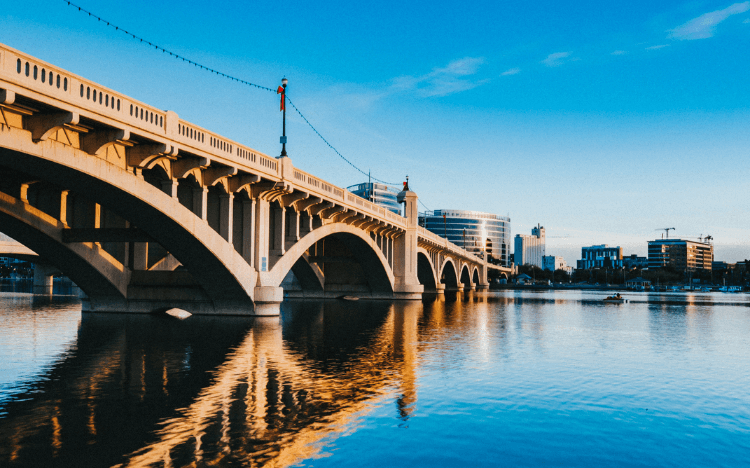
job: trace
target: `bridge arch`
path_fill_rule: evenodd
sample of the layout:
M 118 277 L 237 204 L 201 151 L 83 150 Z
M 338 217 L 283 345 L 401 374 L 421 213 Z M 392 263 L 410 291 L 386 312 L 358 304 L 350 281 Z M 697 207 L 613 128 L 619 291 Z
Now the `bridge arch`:
M 467 264 L 463 264 L 461 267 L 460 281 L 463 283 L 464 287 L 467 288 L 470 286 L 471 282 L 471 277 L 469 269 L 469 267 Z
M 331 238 L 345 245 L 352 254 L 354 258 L 361 266 L 372 294 L 392 295 L 395 278 L 389 263 L 376 243 L 365 231 L 344 223 L 331 223 L 319 227 L 308 233 L 287 250 L 284 255 L 279 258 L 268 273 L 259 273 L 259 286 L 279 287 L 289 271 L 293 271 L 295 275 L 305 289 L 316 291 L 326 291 L 325 279 L 317 266 L 311 265 L 308 261 L 308 250 L 319 241 Z
M 472 276 L 472 283 L 477 287 L 480 283 L 480 279 L 479 268 L 476 266 L 473 267 Z
M 0 192 L 0 223 L 4 233 L 15 239 L 19 238 L 24 239 L 24 245 L 35 252 L 46 261 L 62 271 L 80 288 L 88 295 L 123 300 L 126 296 L 130 273 L 118 266 L 104 250 L 97 247 L 78 243 L 72 244 L 62 243 L 63 224 L 59 221 L 41 210 L 31 206 L 16 198 Z
M 62 187 L 70 187 L 93 202 L 97 203 L 135 225 L 171 253 L 188 271 L 197 284 L 205 293 L 196 295 L 193 307 L 186 303 L 179 305 L 192 312 L 213 313 L 219 309 L 239 314 L 252 312 L 257 273 L 228 242 L 207 223 L 173 197 L 145 180 L 102 159 L 90 156 L 79 150 L 69 147 L 61 152 L 54 141 L 44 141 L 28 147 L 31 154 L 0 148 L 0 164 L 17 171 Z M 98 281 L 108 297 L 112 289 Z M 43 251 L 37 244 L 28 246 L 34 250 Z M 68 268 L 64 264 L 58 266 L 68 275 Z M 77 283 L 75 274 L 69 274 L 72 280 Z M 27 237 L 16 234 L 16 238 L 26 239 Z M 88 293 L 84 287 L 85 281 L 79 285 Z
M 437 286 L 436 269 L 428 253 L 425 249 L 420 247 L 418 250 L 418 277 L 420 284 L 424 285 L 426 291 L 437 291 Z
M 440 273 L 441 283 L 445 285 L 446 290 L 457 289 L 459 284 L 458 277 L 457 268 L 454 262 L 451 258 L 445 258 L 441 267 Z

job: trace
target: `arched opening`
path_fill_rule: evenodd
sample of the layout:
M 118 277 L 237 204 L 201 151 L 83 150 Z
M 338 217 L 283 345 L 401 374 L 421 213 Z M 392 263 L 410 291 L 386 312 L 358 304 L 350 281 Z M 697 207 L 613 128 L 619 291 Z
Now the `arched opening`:
M 447 260 L 444 264 L 441 274 L 441 283 L 445 286 L 446 290 L 456 290 L 458 287 L 458 279 L 456 274 L 456 270 L 455 266 L 451 260 Z
M 471 283 L 471 279 L 468 267 L 464 265 L 461 270 L 461 283 L 463 283 L 465 289 L 468 289 Z
M 480 281 L 479 274 L 479 270 L 478 268 L 474 268 L 473 274 L 472 277 L 472 282 L 473 284 L 478 286 Z
M 274 265 L 270 273 L 270 278 L 284 276 L 280 284 L 287 297 L 339 297 L 345 295 L 387 298 L 393 297 L 393 276 L 384 257 L 372 239 L 364 232 L 350 226 L 330 224 L 313 231 L 292 246 Z
M 202 204 L 203 188 L 202 188 L 193 174 L 189 174 L 184 178 L 178 180 L 178 185 L 177 194 L 179 203 L 185 207 L 198 217 L 202 217 Z
M 428 257 L 424 253 L 420 252 L 418 254 L 418 277 L 419 281 L 424 287 L 424 291 L 436 291 L 436 285 L 435 276 L 432 265 Z
M 98 158 L 74 158 L 67 151 L 47 152 L 42 157 L 4 149 L 0 153 L 0 188 L 6 186 L 19 192 L 26 181 L 42 180 L 72 190 L 66 194 L 67 223 L 70 228 L 86 228 L 86 232 L 63 229 L 61 217 L 51 224 L 44 214 L 40 219 L 38 228 L 50 227 L 58 230 L 46 236 L 63 248 L 48 250 L 73 251 L 79 260 L 67 258 L 75 255 L 56 254 L 61 261 L 49 261 L 83 289 L 92 300 L 85 306 L 88 310 L 147 312 L 163 305 L 176 306 L 194 313 L 253 312 L 251 299 L 257 278 L 255 271 L 232 250 L 223 248 L 222 238 L 203 224 L 186 218 L 175 201 L 154 184 L 162 175 L 159 169 L 149 174 L 150 183 L 116 168 L 106 161 Z M 184 264 L 186 271 L 142 271 L 152 269 L 154 248 L 147 257 L 142 247 L 146 236 L 162 245 Z M 119 232 L 95 232 L 96 213 L 102 214 L 108 209 L 140 230 L 129 233 Z M 97 247 L 110 239 L 133 247 L 122 263 Z M 41 254 L 40 246 L 27 241 L 28 234 L 22 232 L 11 235 Z M 9 207 L 16 210 L 27 205 L 16 195 Z M 8 174 L 23 171 L 33 176 L 7 180 Z M 96 274 L 88 274 L 92 269 L 107 272 L 97 275 L 105 281 L 96 281 Z M 114 298 L 108 302 L 94 302 L 94 297 Z M 64 230 L 72 241 L 60 242 Z M 74 266 L 87 262 L 97 267 Z

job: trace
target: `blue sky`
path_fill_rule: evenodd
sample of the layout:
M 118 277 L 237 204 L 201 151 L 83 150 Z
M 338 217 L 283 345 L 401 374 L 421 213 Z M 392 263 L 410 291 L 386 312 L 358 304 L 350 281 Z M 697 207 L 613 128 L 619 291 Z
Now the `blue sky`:
M 581 246 L 604 243 L 623 246 L 625 253 L 646 254 L 646 241 L 661 236 L 657 228 L 676 227 L 671 236 L 714 236 L 717 260 L 735 261 L 750 257 L 749 225 L 750 157 L 750 2 L 713 1 L 631 2 L 612 5 L 600 2 L 280 2 L 112 2 L 77 0 L 77 4 L 153 42 L 213 68 L 271 88 L 285 75 L 289 78 L 289 95 L 311 122 L 341 153 L 378 178 L 398 182 L 407 174 L 426 207 L 481 210 L 511 216 L 513 233 L 527 233 L 539 222 L 548 229 L 548 253 L 562 255 L 573 265 Z M 280 117 L 276 95 L 236 84 L 177 61 L 85 16 L 61 0 L 31 0 L 5 5 L 0 16 L 0 41 L 153 105 L 178 112 L 180 116 L 273 156 L 279 152 Z M 296 115 L 288 114 L 289 152 L 295 165 L 343 187 L 359 182 L 364 178 L 336 156 Z

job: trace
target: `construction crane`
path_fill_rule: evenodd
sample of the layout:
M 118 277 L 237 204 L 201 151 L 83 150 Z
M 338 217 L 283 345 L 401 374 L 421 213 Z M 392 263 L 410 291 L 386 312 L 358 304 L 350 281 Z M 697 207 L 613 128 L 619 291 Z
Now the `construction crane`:
M 669 228 L 664 228 L 656 229 L 657 231 L 664 230 L 666 233 L 666 237 L 668 240 L 668 236 L 669 230 L 675 230 L 675 228 L 673 227 Z

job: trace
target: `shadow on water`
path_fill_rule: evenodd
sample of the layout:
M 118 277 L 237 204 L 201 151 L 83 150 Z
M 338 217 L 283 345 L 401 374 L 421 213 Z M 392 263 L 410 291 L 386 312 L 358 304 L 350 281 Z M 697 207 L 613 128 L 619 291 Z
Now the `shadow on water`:
M 0 421 L 0 466 L 42 466 L 52 463 L 57 466 L 104 466 L 121 462 L 121 455 L 139 448 L 160 419 L 173 416 L 175 409 L 187 405 L 211 379 L 210 371 L 222 362 L 228 350 L 239 343 L 253 323 L 252 319 L 196 317 L 184 322 L 157 316 L 108 314 L 101 315 L 83 313 L 75 348 L 45 375 L 28 385 L 24 393 L 16 395 L 4 408 L 8 415 Z
M 285 301 L 281 318 L 191 317 L 183 321 L 161 316 L 106 314 L 83 314 L 74 349 L 2 408 L 8 415 L 0 420 L 0 466 L 184 466 L 189 464 L 227 466 L 271 464 L 284 467 L 318 454 L 324 442 L 356 427 L 358 420 L 390 396 L 396 400 L 399 419 L 407 421 L 416 404 L 416 367 L 418 322 L 422 307 L 420 303 L 398 304 L 362 301 L 355 306 L 341 301 Z

